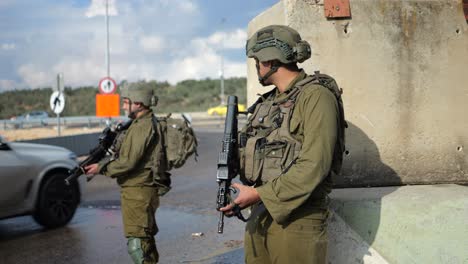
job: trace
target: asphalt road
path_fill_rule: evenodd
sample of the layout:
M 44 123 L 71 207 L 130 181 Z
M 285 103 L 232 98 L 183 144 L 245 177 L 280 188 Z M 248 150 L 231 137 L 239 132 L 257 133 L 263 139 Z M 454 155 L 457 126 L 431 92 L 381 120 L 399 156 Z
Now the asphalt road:
M 221 144 L 222 128 L 197 130 L 199 141 L 199 149 L 198 163 L 192 157 L 183 168 L 172 171 L 173 189 L 161 199 L 161 206 L 156 213 L 158 226 L 160 230 L 156 237 L 157 246 L 161 256 L 160 263 L 243 263 L 243 223 L 236 219 L 225 219 L 225 234 L 217 234 L 218 213 L 214 210 L 217 189 L 216 176 L 216 163 Z M 0 263 L 131 263 L 126 246 L 126 240 L 123 236 L 118 187 L 114 181 L 103 176 L 97 176 L 89 183 L 83 194 L 83 201 L 71 223 L 65 227 L 52 230 L 45 230 L 34 222 L 29 216 L 0 220 Z M 193 233 L 202 233 L 201 237 Z

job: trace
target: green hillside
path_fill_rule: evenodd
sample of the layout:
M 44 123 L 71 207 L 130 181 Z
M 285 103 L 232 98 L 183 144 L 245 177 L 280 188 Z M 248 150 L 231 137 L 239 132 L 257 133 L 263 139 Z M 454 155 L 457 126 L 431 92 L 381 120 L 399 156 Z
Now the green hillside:
M 210 107 L 218 105 L 220 101 L 220 79 L 205 79 L 203 80 L 188 80 L 182 81 L 173 86 L 166 82 L 148 81 L 140 81 L 149 89 L 153 89 L 159 97 L 158 112 L 173 112 L 204 111 Z M 0 93 L 0 119 L 5 119 L 35 110 L 43 110 L 49 112 L 49 116 L 55 116 L 49 106 L 49 98 L 53 91 L 53 88 L 42 88 L 38 89 L 10 91 Z M 86 86 L 88 87 L 69 88 L 65 88 L 66 107 L 60 116 L 72 116 L 95 115 L 95 96 L 98 92 L 97 87 Z M 240 104 L 246 102 L 246 78 L 231 78 L 224 81 L 225 91 L 225 95 L 238 95 Z

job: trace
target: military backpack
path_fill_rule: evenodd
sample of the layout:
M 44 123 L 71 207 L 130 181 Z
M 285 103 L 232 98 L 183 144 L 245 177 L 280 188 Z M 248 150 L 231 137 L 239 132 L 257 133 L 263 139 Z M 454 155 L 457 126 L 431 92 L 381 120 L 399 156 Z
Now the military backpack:
M 155 138 L 158 142 L 152 155 L 153 163 L 152 167 L 154 184 L 158 185 L 158 193 L 161 197 L 168 192 L 171 188 L 170 170 L 174 168 L 179 168 L 183 166 L 188 158 L 194 154 L 196 159 L 198 155 L 197 150 L 198 143 L 194 132 L 188 119 L 182 114 L 183 119 L 172 118 L 170 114 L 164 117 L 157 117 L 153 116 L 152 120 L 155 133 Z
M 194 154 L 196 159 L 198 155 L 197 150 L 198 142 L 189 120 L 182 114 L 182 119 L 172 118 L 170 114 L 164 117 L 157 117 L 156 120 L 160 127 L 163 144 L 165 148 L 166 163 L 166 170 L 168 171 L 174 168 L 179 168 L 183 166 L 188 158 Z

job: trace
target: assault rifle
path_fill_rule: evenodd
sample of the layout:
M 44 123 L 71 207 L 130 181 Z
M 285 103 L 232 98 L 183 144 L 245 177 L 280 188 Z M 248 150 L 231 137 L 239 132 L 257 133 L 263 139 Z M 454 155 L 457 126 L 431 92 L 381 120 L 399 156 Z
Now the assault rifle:
M 115 129 L 111 129 L 110 127 L 106 127 L 101 133 L 99 137 L 99 143 L 95 148 L 91 149 L 86 159 L 80 162 L 78 166 L 73 169 L 69 171 L 69 176 L 65 179 L 65 183 L 68 185 L 82 175 L 86 173 L 84 169 L 88 165 L 96 163 L 103 159 L 109 151 L 110 147 L 112 146 L 117 135 L 122 131 L 128 129 L 132 122 L 132 120 L 126 121 L 128 122 L 118 124 Z M 88 181 L 92 179 L 93 178 L 88 178 Z
M 235 189 L 231 188 L 231 180 L 238 174 L 239 170 L 238 141 L 237 142 L 238 127 L 237 116 L 239 112 L 238 109 L 238 101 L 236 96 L 228 96 L 227 112 L 225 122 L 225 126 L 221 152 L 219 154 L 217 168 L 217 181 L 219 185 L 217 196 L 217 210 L 228 205 L 231 201 L 231 191 L 236 193 Z M 219 216 L 218 229 L 218 233 L 223 233 L 224 223 L 224 213 L 220 211 Z M 234 214 L 241 220 L 246 221 L 239 210 L 241 210 L 239 206 L 234 206 L 233 210 Z

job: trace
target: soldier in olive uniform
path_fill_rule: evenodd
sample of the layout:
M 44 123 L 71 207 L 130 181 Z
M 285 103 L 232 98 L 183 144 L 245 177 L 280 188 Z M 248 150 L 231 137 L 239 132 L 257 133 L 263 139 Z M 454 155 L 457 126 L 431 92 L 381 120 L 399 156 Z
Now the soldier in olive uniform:
M 297 31 L 287 26 L 274 25 L 260 29 L 247 42 L 246 49 L 247 57 L 255 59 L 259 81 L 263 86 L 274 85 L 274 89 L 260 97 L 253 107 L 246 126 L 240 131 L 240 151 L 241 179 L 246 185 L 236 183 L 232 185 L 240 191 L 233 203 L 221 209 L 228 215 L 232 214 L 232 209 L 237 206 L 244 208 L 251 206 L 252 212 L 250 219 L 247 223 L 244 242 L 246 263 L 327 263 L 327 242 L 328 195 L 332 186 L 331 177 L 340 171 L 344 146 L 344 115 L 342 109 L 341 97 L 319 82 L 318 74 L 310 76 L 296 65 L 311 57 L 310 45 L 300 37 Z
M 155 218 L 155 212 L 159 205 L 159 195 L 167 191 L 169 187 L 167 183 L 158 182 L 154 174 L 164 174 L 165 172 L 161 162 L 154 160 L 155 155 L 162 146 L 159 134 L 155 131 L 153 111 L 149 108 L 155 105 L 156 99 L 151 90 L 145 90 L 137 84 L 133 84 L 126 88 L 122 89 L 123 108 L 126 113 L 133 121 L 125 134 L 120 134 L 116 140 L 116 153 L 110 162 L 106 160 L 85 167 L 87 174 L 100 173 L 116 179 L 121 188 L 121 207 L 123 219 L 124 233 L 128 240 L 127 244 L 129 253 L 134 263 L 157 263 L 159 258 L 154 237 L 158 231 Z

